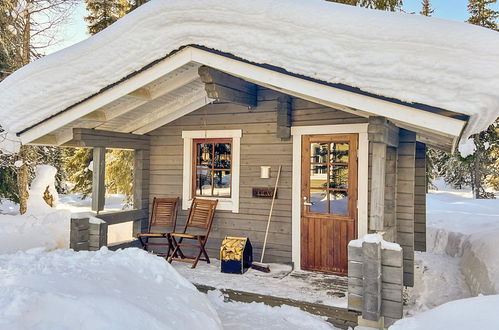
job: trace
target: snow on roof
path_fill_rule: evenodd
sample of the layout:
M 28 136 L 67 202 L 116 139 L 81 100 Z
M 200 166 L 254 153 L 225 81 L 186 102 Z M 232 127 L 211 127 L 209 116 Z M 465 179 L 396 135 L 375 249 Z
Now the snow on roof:
M 472 115 L 464 136 L 484 129 L 499 116 L 499 33 L 464 23 L 400 13 L 378 11 L 331 3 L 321 0 L 153 0 L 98 34 L 75 45 L 40 59 L 19 70 L 0 83 L 0 123 L 9 133 L 17 133 L 79 102 L 184 45 L 195 44 L 229 53 L 253 62 L 269 64 L 283 68 L 291 72 L 334 83 L 340 83 L 359 88 L 365 91 L 410 102 L 416 102 Z

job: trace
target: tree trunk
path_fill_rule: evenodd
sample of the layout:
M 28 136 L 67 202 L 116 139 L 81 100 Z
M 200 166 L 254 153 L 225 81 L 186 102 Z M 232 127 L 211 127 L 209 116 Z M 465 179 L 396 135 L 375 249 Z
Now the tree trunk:
M 28 189 L 29 181 L 30 159 L 32 152 L 32 147 L 28 146 L 21 146 L 19 154 L 20 161 L 22 161 L 22 165 L 18 168 L 17 175 L 18 190 L 20 210 L 20 214 L 26 213 L 27 209 L 27 201 L 29 196 Z M 30 62 L 30 49 L 31 27 L 31 14 L 29 10 L 32 0 L 27 0 L 24 15 L 25 24 L 23 32 L 22 49 L 22 65 L 24 66 Z
M 27 201 L 29 196 L 28 189 L 29 181 L 30 161 L 33 157 L 33 147 L 29 146 L 23 145 L 19 153 L 19 158 L 21 162 L 22 160 L 22 165 L 18 168 L 17 173 L 17 178 L 18 190 L 20 209 L 20 214 L 26 213 L 27 209 Z

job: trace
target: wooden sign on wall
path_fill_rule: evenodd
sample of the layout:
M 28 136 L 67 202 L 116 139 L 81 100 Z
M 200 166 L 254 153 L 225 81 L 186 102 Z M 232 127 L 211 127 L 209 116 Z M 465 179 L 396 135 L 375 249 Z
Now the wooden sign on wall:
M 256 187 L 252 188 L 252 194 L 254 198 L 270 198 L 270 200 L 273 196 L 274 190 L 273 188 L 261 187 Z M 277 189 L 275 198 L 277 199 L 278 195 L 278 191 Z

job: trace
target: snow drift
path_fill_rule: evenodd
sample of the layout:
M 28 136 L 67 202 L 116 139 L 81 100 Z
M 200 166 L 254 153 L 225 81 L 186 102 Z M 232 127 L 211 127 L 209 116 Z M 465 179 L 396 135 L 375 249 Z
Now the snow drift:
M 499 304 L 499 295 L 483 296 L 453 301 L 447 303 L 425 312 L 419 314 L 413 317 L 407 318 L 398 321 L 388 329 L 392 330 L 440 330 L 444 329 L 461 330 L 479 329 L 490 330 L 498 328 L 497 311 Z
M 107 29 L 78 44 L 38 60 L 19 70 L 0 83 L 0 123 L 11 136 L 79 102 L 149 64 L 186 45 L 195 44 L 230 53 L 253 62 L 271 64 L 295 73 L 334 83 L 340 83 L 359 88 L 365 91 L 410 102 L 417 102 L 471 115 L 464 137 L 484 129 L 499 116 L 499 65 L 499 35 L 494 31 L 464 23 L 407 14 L 378 11 L 315 0 L 306 1 L 298 0 L 153 0 L 136 10 Z
M 67 210 L 57 210 L 51 207 L 44 201 L 43 196 L 47 186 L 54 199 L 55 204 L 58 200 L 58 195 L 55 186 L 55 177 L 57 170 L 53 167 L 49 165 L 38 165 L 36 168 L 36 176 L 31 185 L 29 192 L 29 197 L 27 203 L 27 211 L 24 215 L 14 214 L 0 214 L 0 253 L 11 253 L 26 250 L 37 247 L 42 247 L 46 249 L 65 248 L 69 248 L 70 224 L 71 212 Z
M 0 329 L 158 329 L 221 329 L 221 324 L 217 314 L 205 296 L 199 293 L 193 285 L 177 273 L 165 260 L 138 249 L 129 249 L 112 252 L 103 247 L 99 252 L 74 252 L 70 250 L 57 250 L 48 253 L 36 250 L 7 255 L 0 255 Z

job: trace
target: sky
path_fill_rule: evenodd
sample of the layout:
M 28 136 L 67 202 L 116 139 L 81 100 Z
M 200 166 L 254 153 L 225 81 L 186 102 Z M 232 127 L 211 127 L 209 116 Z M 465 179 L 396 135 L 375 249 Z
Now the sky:
M 75 10 L 69 21 L 64 25 L 60 27 L 58 36 L 60 41 L 56 44 L 50 47 L 48 51 L 50 53 L 69 46 L 89 37 L 84 19 L 87 14 L 83 0 L 81 0 L 80 4 Z M 465 21 L 468 17 L 467 6 L 468 0 L 431 0 L 432 7 L 435 9 L 433 16 L 445 19 L 460 21 Z M 419 13 L 421 9 L 421 0 L 403 0 L 403 9 L 409 13 Z M 499 2 L 490 7 L 499 11 Z

